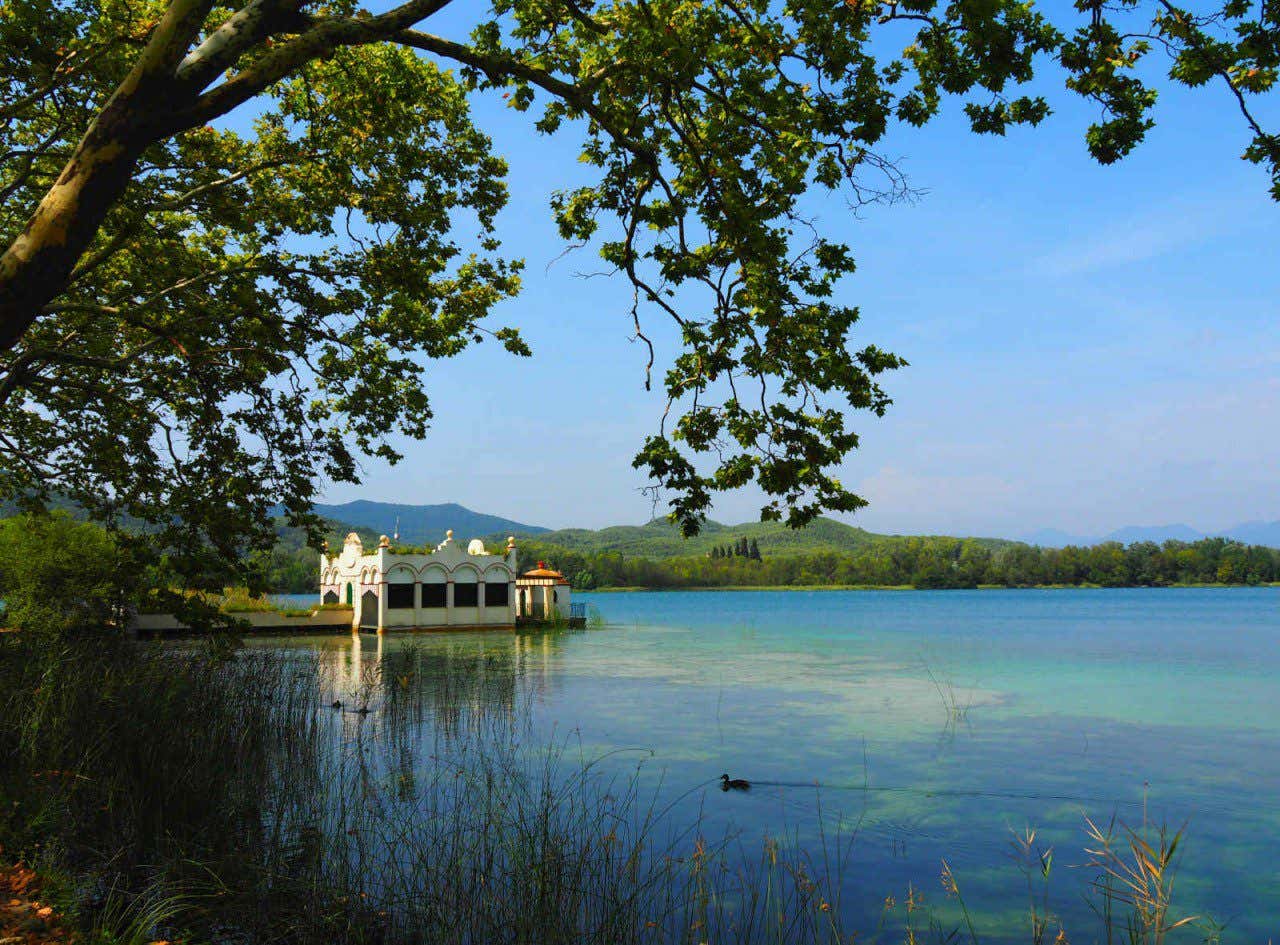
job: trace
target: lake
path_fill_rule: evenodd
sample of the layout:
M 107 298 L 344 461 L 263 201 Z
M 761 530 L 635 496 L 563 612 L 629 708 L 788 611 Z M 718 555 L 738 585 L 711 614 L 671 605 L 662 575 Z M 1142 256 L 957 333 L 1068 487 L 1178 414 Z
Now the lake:
M 251 647 L 318 647 L 337 670 L 336 690 L 355 685 L 364 667 L 408 645 L 445 660 L 479 660 L 508 676 L 478 696 L 526 707 L 537 738 L 564 741 L 605 767 L 638 772 L 643 787 L 663 800 L 674 822 L 701 820 L 703 832 L 738 831 L 745 850 L 769 835 L 818 854 L 839 836 L 840 907 L 849 926 L 873 933 L 890 898 L 921 895 L 947 929 L 959 925 L 960 911 L 939 880 L 945 859 L 985 941 L 1027 941 L 1027 881 L 1015 860 L 1014 836 L 1034 827 L 1038 850 L 1053 849 L 1048 902 L 1072 942 L 1094 939 L 1085 821 L 1186 825 L 1174 898 L 1180 914 L 1201 913 L 1224 925 L 1223 941 L 1262 942 L 1280 932 L 1280 589 L 1263 588 L 894 592 L 860 591 L 575 594 L 601 613 L 607 626 L 584 631 L 522 635 L 488 632 L 251 640 Z M 752 781 L 751 791 L 723 793 L 716 781 L 722 772 Z M 1173 940 L 1200 941 L 1209 933 L 1201 923 L 1178 930 Z

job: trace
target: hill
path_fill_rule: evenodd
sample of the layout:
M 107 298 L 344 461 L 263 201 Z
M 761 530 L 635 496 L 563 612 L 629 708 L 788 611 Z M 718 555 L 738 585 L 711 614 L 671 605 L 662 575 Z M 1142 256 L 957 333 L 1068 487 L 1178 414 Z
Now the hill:
M 400 542 L 413 545 L 436 544 L 443 540 L 447 530 L 453 529 L 457 537 L 465 539 L 502 533 L 503 538 L 511 534 L 542 534 L 549 530 L 500 517 L 473 511 L 455 503 L 431 505 L 403 504 L 359 500 L 341 504 L 316 504 L 315 511 L 326 519 L 358 523 L 374 532 L 376 536 L 382 534 L 395 535 L 398 519 Z
M 793 530 L 781 523 L 759 522 L 730 525 L 708 521 L 699 535 L 685 539 L 677 527 L 659 518 L 640 526 L 613 526 L 598 530 L 574 529 L 522 533 L 543 542 L 585 554 L 611 553 L 650 558 L 667 558 L 705 555 L 715 547 L 731 545 L 741 538 L 756 541 L 762 555 L 776 556 L 821 553 L 851 553 L 906 540 L 900 536 L 880 535 L 827 518 L 819 518 L 803 530 Z M 993 550 L 1015 543 L 1001 539 L 974 539 L 984 547 Z

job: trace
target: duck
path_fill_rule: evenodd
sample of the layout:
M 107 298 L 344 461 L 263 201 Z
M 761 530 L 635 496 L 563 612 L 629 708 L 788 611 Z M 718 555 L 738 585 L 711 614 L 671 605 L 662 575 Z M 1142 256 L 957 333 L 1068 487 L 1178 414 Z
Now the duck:
M 749 790 L 751 786 L 749 781 L 741 779 L 731 779 L 727 773 L 721 775 L 721 788 L 723 791 L 736 790 L 740 790 L 744 791 Z

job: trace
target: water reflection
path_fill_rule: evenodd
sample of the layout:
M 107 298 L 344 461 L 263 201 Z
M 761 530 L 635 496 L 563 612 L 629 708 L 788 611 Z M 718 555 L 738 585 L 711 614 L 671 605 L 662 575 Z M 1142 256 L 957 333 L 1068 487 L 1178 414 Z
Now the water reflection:
M 355 634 L 341 640 L 325 639 L 317 649 L 324 687 L 320 697 L 328 704 L 340 703 L 346 726 L 353 732 L 370 725 L 384 728 L 386 736 L 406 745 L 431 728 L 451 739 L 478 725 L 528 723 L 531 705 L 546 702 L 554 687 L 556 658 L 566 633 L 499 633 L 433 634 L 429 636 Z
M 1273 592 L 1167 592 L 956 595 L 819 595 L 799 607 L 797 594 L 630 595 L 600 602 L 615 624 L 603 633 L 513 635 L 506 633 L 372 635 L 315 641 L 324 664 L 322 705 L 339 698 L 347 711 L 324 716 L 341 733 L 357 794 L 386 786 L 404 811 L 471 771 L 475 747 L 521 743 L 536 752 L 571 739 L 575 755 L 629 776 L 651 749 L 657 755 L 639 775 L 646 789 L 660 790 L 673 824 L 740 829 L 749 841 L 785 829 L 797 847 L 810 847 L 832 823 L 857 824 L 857 841 L 841 868 L 852 885 L 843 901 L 851 928 L 874 928 L 885 896 L 936 882 L 942 858 L 955 868 L 985 939 L 999 941 L 1019 903 L 1009 853 L 1010 829 L 1034 826 L 1059 852 L 1055 894 L 1070 931 L 1091 929 L 1082 859 L 1082 815 L 1191 822 L 1181 886 L 1191 909 L 1236 916 L 1236 929 L 1261 941 L 1280 918 L 1280 868 L 1268 849 L 1280 831 L 1272 791 L 1280 779 L 1277 597 Z M 757 785 L 749 795 L 721 795 L 713 781 L 725 770 Z

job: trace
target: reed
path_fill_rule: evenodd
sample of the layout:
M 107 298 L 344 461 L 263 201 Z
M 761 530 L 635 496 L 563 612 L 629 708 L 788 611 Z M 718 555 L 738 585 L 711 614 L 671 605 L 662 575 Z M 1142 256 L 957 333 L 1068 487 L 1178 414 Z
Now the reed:
M 837 895 L 796 846 L 747 865 L 726 839 L 712 843 L 695 823 L 680 828 L 642 783 L 639 756 L 630 772 L 589 756 L 571 740 L 531 742 L 517 670 L 496 653 L 461 645 L 453 652 L 407 648 L 351 669 L 314 654 L 242 651 L 227 659 L 198 645 L 70 648 L 39 654 L 8 640 L 0 654 L 0 793 L 7 802 L 0 838 L 7 852 L 75 876 L 84 924 L 104 941 L 127 942 L 179 936 L 294 942 L 775 942 L 840 940 Z
M 969 711 L 972 706 L 972 697 L 962 701 L 961 694 L 957 690 L 952 679 L 937 672 L 925 662 L 924 669 L 929 679 L 938 694 L 948 718 L 948 723 L 953 724 L 967 720 Z
M 1170 932 L 1197 921 L 1199 916 L 1173 917 L 1173 895 L 1178 852 L 1186 826 L 1173 831 L 1164 824 L 1153 826 L 1144 821 L 1139 829 L 1120 823 L 1114 817 L 1103 827 L 1086 817 L 1088 867 L 1097 871 L 1092 883 L 1101 900 L 1101 914 L 1106 918 L 1108 929 L 1115 926 L 1115 904 L 1127 908 L 1123 928 L 1130 945 L 1163 945 Z
M 295 943 L 530 943 L 848 943 L 841 890 L 859 825 L 828 831 L 819 805 L 819 837 L 808 845 L 784 831 L 761 842 L 732 832 L 715 835 L 700 817 L 672 816 L 688 795 L 669 799 L 644 774 L 648 753 L 590 754 L 575 738 L 539 739 L 529 713 L 538 679 L 524 676 L 520 646 L 489 647 L 482 638 L 391 649 L 378 659 L 359 659 L 350 651 L 211 649 L 201 644 L 79 645 L 38 650 L 11 633 L 0 637 L 0 841 L 6 852 L 71 876 L 89 940 L 119 944 L 173 938 Z M 1159 945 L 1193 920 L 1175 916 L 1172 891 L 1183 831 L 1086 822 L 1100 919 L 1099 940 Z M 900 903 L 889 898 L 872 942 L 899 933 L 911 945 L 983 939 L 955 872 L 943 862 L 942 887 L 960 906 L 960 923 L 947 928 L 913 885 Z M 1015 856 L 1026 877 L 1030 928 L 1004 931 L 1039 945 L 1066 940 L 1048 897 L 1055 856 L 1028 830 L 1014 837 Z M 557 633 L 529 644 L 555 646 Z
M 1061 924 L 1049 909 L 1050 882 L 1054 857 L 1053 847 L 1043 847 L 1037 841 L 1037 831 L 1029 826 L 1021 832 L 1013 832 L 1012 845 L 1014 862 L 1025 880 L 1027 893 L 1031 945 L 1043 945 L 1051 923 L 1058 922 L 1058 937 L 1064 936 Z

